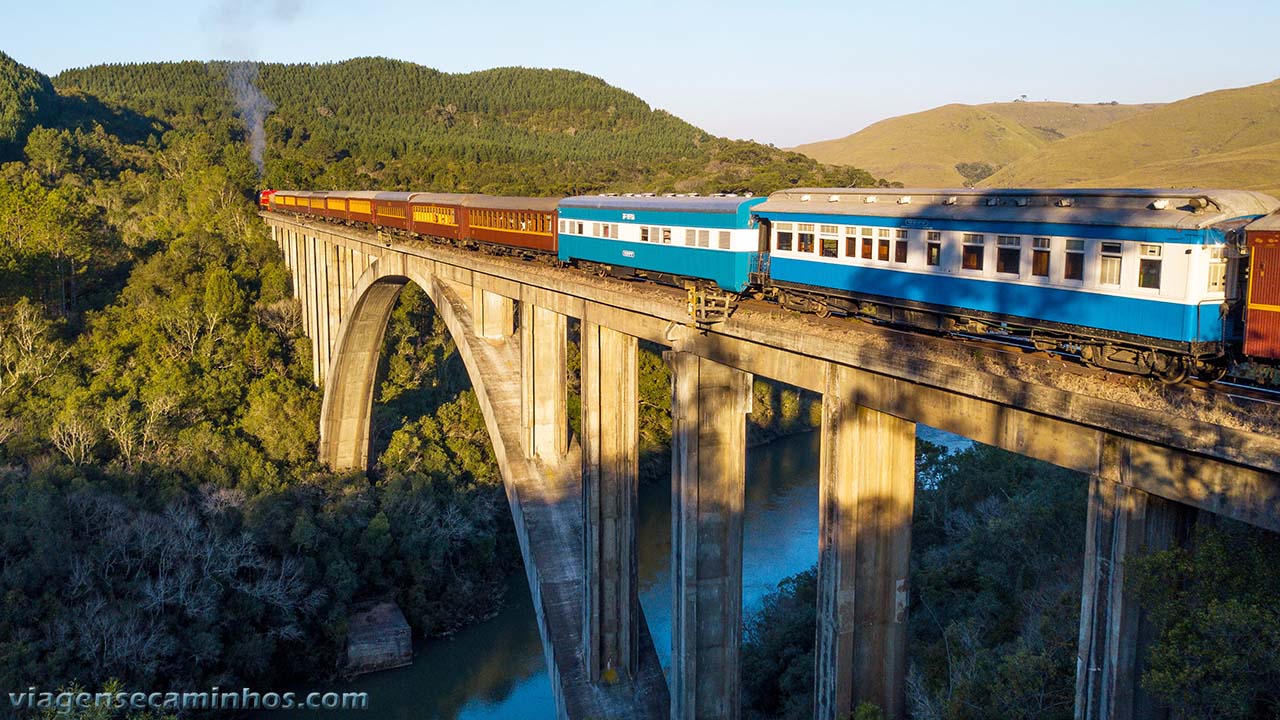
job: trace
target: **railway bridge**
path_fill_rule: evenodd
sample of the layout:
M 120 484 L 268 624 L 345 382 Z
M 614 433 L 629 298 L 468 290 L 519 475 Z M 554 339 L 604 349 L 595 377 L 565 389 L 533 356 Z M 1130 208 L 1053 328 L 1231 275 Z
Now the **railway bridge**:
M 1197 514 L 1222 515 L 1280 532 L 1280 406 L 1201 388 L 1174 387 L 1086 372 L 1058 359 L 907 333 L 841 319 L 821 320 L 747 302 L 726 321 L 705 329 L 690 325 L 683 292 L 622 281 L 279 213 L 262 213 L 286 261 L 312 344 L 314 380 L 324 388 L 319 456 L 335 469 L 369 466 L 371 409 L 384 328 L 399 292 L 408 282 L 422 286 L 443 318 L 473 381 L 511 504 L 560 717 L 739 718 L 745 429 L 753 375 L 774 379 L 822 394 L 815 717 L 845 717 L 860 701 L 874 702 L 892 719 L 905 716 L 906 635 L 916 424 L 921 423 L 1088 474 L 1090 486 L 1076 689 L 1076 718 L 1160 718 L 1166 714 L 1137 684 L 1147 633 L 1124 560 L 1180 541 Z M 672 373 L 673 643 L 669 686 L 663 675 L 636 596 L 637 353 L 640 340 L 660 344 Z M 569 322 L 579 323 L 582 436 L 571 438 L 568 430 L 566 352 Z

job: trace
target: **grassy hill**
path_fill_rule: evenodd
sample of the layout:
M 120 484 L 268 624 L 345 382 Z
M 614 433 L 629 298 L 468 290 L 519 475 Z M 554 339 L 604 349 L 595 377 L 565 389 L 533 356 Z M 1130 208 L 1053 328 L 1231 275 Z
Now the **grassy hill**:
M 238 78 L 242 64 L 192 62 L 107 65 L 67 71 L 53 79 L 60 91 L 79 90 L 174 123 L 193 117 L 205 122 L 233 120 L 238 111 L 232 89 L 237 79 L 259 89 L 273 108 L 265 120 L 266 183 L 278 187 L 406 187 L 519 194 L 548 194 L 611 190 L 697 191 L 748 190 L 762 192 L 799 183 L 849 184 L 875 182 L 869 174 L 847 168 L 824 168 L 806 156 L 756 144 L 719 139 L 595 77 L 572 71 L 507 68 L 453 75 L 410 63 L 378 58 L 363 58 L 328 64 L 259 64 L 248 79 Z
M 1252 189 L 1280 195 L 1280 79 L 1269 83 L 1208 93 L 1165 105 L 1061 141 L 1014 162 L 985 180 L 982 184 L 1000 187 L 1029 186 L 1213 186 Z
M 998 169 L 1062 140 L 1152 109 L 1155 105 L 1078 104 L 1055 102 L 1012 102 L 977 105 L 953 104 L 881 121 L 847 137 L 799 146 L 794 149 L 823 163 L 850 164 L 913 186 L 953 186 L 970 185 Z

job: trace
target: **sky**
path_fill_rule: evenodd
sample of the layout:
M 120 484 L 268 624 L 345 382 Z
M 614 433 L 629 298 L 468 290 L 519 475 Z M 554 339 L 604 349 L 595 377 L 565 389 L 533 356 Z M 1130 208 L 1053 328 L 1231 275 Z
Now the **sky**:
M 117 1 L 46 0 L 10 3 L 0 18 L 0 50 L 45 73 L 107 62 L 226 59 L 284 62 L 326 62 L 373 55 L 414 62 L 452 73 L 506 66 L 569 68 L 595 75 L 714 134 L 787 146 L 847 135 L 881 119 L 946 104 L 1006 101 L 1021 97 L 1078 102 L 1164 102 L 1227 87 L 1251 85 L 1280 78 L 1280 55 L 1274 49 L 1280 29 L 1280 0 L 1167 1 L 1087 0 L 1032 2 L 965 0 L 755 2 L 606 0 L 602 2 L 417 1 L 255 0 Z

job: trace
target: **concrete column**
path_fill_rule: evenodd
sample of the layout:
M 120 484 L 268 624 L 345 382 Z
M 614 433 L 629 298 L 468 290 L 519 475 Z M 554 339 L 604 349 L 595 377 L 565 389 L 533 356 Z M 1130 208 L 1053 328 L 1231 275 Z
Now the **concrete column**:
M 567 320 L 565 316 L 529 303 L 521 303 L 521 346 L 522 420 L 526 450 L 529 456 L 551 462 L 562 458 L 567 449 L 567 399 L 566 362 Z
M 314 235 L 304 236 L 304 259 L 303 266 L 306 278 L 306 290 L 309 330 L 308 335 L 311 342 L 313 373 L 313 383 L 320 385 L 322 356 L 321 349 L 321 332 L 320 319 L 321 315 L 318 303 L 319 297 L 317 285 L 317 267 L 318 261 L 316 247 L 318 240 Z
M 329 374 L 330 351 L 333 347 L 333 339 L 338 333 L 338 319 L 333 317 L 335 311 L 333 292 L 333 268 L 328 264 L 333 255 L 329 241 L 322 237 L 317 237 L 315 262 L 316 278 L 316 306 L 320 328 L 315 344 L 320 346 L 320 383 L 324 385 L 325 375 Z
M 291 272 L 292 289 L 294 298 L 298 300 L 304 333 L 309 333 L 309 326 L 306 313 L 305 284 L 302 263 L 302 251 L 298 233 L 292 229 L 289 233 L 289 264 Z
M 322 381 L 326 381 L 341 322 L 341 314 L 338 265 L 337 264 L 337 244 L 330 241 L 325 241 L 322 265 L 324 282 L 324 306 L 326 310 L 325 326 L 324 355 L 322 369 Z
M 1153 632 L 1140 607 L 1133 584 L 1128 578 L 1127 559 L 1169 548 L 1186 541 L 1195 511 L 1185 505 L 1154 496 L 1122 483 L 1113 449 L 1105 448 L 1099 473 L 1091 478 L 1087 521 L 1075 704 L 1076 720 L 1164 720 L 1169 711 L 1142 689 L 1139 682 Z
M 633 677 L 638 665 L 639 611 L 635 536 L 638 468 L 637 338 L 584 320 L 581 336 L 582 445 L 585 567 L 584 652 L 592 681 L 610 683 Z
M 740 659 L 742 616 L 742 533 L 746 437 L 744 416 L 750 411 L 752 375 L 685 352 L 673 351 L 663 354 L 672 369 L 672 541 L 673 593 L 671 683 L 671 717 L 675 720 L 714 718 L 737 719 L 740 715 Z
M 818 601 L 815 678 L 815 719 L 846 718 L 859 703 L 872 702 L 890 719 L 905 717 L 908 580 L 911 523 L 914 497 L 915 424 L 856 404 L 852 399 L 853 381 L 849 370 L 829 364 L 824 392 L 819 477 L 819 534 Z
M 474 329 L 478 338 L 493 340 L 504 340 L 512 335 L 514 330 L 514 302 L 509 298 L 473 285 L 471 289 L 471 305 Z

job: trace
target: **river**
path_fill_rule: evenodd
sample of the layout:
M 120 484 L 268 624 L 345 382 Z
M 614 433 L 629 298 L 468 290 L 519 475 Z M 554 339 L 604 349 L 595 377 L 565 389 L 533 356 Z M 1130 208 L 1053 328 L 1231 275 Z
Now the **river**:
M 449 638 L 418 641 L 413 665 L 323 686 L 322 691 L 369 693 L 370 711 L 325 712 L 326 718 L 413 720 L 549 720 L 556 716 L 529 590 L 522 572 L 510 577 L 507 603 L 493 619 L 465 628 Z M 817 560 L 818 458 L 818 432 L 808 432 L 751 448 L 748 453 L 744 526 L 743 587 L 744 614 L 750 614 L 779 581 L 813 565 Z M 669 665 L 671 641 L 670 528 L 670 487 L 663 482 L 640 487 L 637 546 L 640 601 L 664 669 Z M 968 444 L 967 440 L 920 425 L 920 437 L 956 450 Z M 288 717 L 290 713 L 260 713 L 262 719 Z

